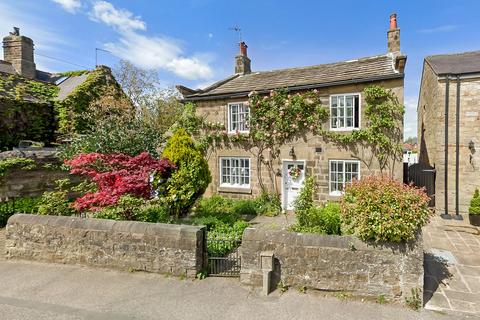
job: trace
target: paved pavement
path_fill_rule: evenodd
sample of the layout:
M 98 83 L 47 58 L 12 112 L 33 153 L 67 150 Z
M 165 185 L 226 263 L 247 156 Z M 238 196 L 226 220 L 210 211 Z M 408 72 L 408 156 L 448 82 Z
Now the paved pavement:
M 430 224 L 423 229 L 425 253 L 425 276 L 424 299 L 426 303 L 425 308 L 433 310 L 452 310 L 475 314 L 480 316 L 480 230 L 468 224 L 468 216 L 466 221 L 450 220 L 445 220 L 436 215 Z
M 19 261 L 5 261 L 0 254 L 0 319 L 21 320 L 63 319 L 67 320 L 80 319 L 98 320 L 113 319 L 167 319 L 171 320 L 182 319 L 273 319 L 277 320 L 306 319 L 423 319 L 428 320 L 475 319 L 473 316 L 423 310 L 419 312 L 396 306 L 356 301 L 345 301 L 319 292 L 311 291 L 304 294 L 293 288 L 281 295 L 278 291 L 267 297 L 261 296 L 259 291 L 240 286 L 238 279 L 218 278 L 208 278 L 204 280 L 183 280 L 176 278 L 171 278 L 156 274 L 124 272 L 76 266 Z M 3 240 L 0 240 L 0 248 L 3 250 Z M 0 239 L 3 233 L 0 229 Z

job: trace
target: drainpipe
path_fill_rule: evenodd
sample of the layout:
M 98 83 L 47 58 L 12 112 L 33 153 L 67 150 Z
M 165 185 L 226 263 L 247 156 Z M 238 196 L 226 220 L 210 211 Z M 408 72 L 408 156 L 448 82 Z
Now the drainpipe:
M 456 183 L 455 194 L 455 208 L 456 212 L 454 218 L 454 219 L 459 220 L 463 220 L 462 216 L 459 213 L 459 152 L 460 136 L 459 138 L 460 132 L 459 126 L 460 118 L 460 77 L 458 74 L 456 77 L 457 84 L 456 89 L 456 158 L 455 179 Z
M 448 129 L 449 101 L 449 75 L 447 75 L 446 78 L 445 101 L 445 138 L 444 161 L 445 161 L 444 168 L 444 213 L 440 215 L 444 219 L 452 219 L 448 212 Z

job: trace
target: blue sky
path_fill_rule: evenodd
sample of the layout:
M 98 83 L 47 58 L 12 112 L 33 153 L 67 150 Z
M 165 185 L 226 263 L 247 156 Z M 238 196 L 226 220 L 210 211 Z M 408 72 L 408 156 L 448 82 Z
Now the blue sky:
M 113 53 L 99 52 L 99 63 L 113 66 L 121 58 L 126 58 L 141 67 L 157 69 L 164 85 L 182 84 L 193 87 L 202 87 L 233 73 L 238 37 L 230 28 L 235 25 L 241 26 L 243 39 L 247 42 L 253 70 L 263 70 L 319 64 L 385 53 L 389 13 L 396 12 L 401 33 L 401 50 L 408 55 L 405 84 L 405 136 L 416 135 L 416 108 L 423 58 L 430 54 L 461 52 L 480 49 L 480 18 L 480 1 L 425 1 L 299 1 L 250 0 L 234 1 L 193 0 L 184 1 L 135 0 L 0 0 L 0 35 L 7 35 L 14 25 L 21 28 L 21 33 L 32 38 L 36 46 L 36 62 L 39 69 L 54 71 L 91 68 L 95 65 L 95 48 L 107 49 Z M 63 63 L 61 59 L 75 64 Z

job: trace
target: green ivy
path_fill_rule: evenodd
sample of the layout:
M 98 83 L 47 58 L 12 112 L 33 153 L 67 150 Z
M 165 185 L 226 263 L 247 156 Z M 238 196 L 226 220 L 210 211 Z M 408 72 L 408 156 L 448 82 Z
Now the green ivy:
M 31 170 L 35 168 L 36 167 L 35 162 L 34 160 L 27 158 L 15 157 L 11 157 L 13 158 L 8 158 L 1 160 L 0 161 L 0 177 L 3 177 L 7 175 L 11 170 L 16 169 L 27 170 Z

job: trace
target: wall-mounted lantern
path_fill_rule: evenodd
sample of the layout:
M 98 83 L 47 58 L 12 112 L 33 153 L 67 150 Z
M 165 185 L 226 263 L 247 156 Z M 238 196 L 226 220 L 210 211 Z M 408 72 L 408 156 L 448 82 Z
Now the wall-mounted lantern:
M 292 146 L 290 151 L 289 152 L 289 156 L 293 158 L 294 160 L 296 157 L 295 151 L 293 146 Z
M 469 144 L 468 145 L 469 150 L 473 153 L 475 150 L 475 145 L 473 140 L 470 140 Z

